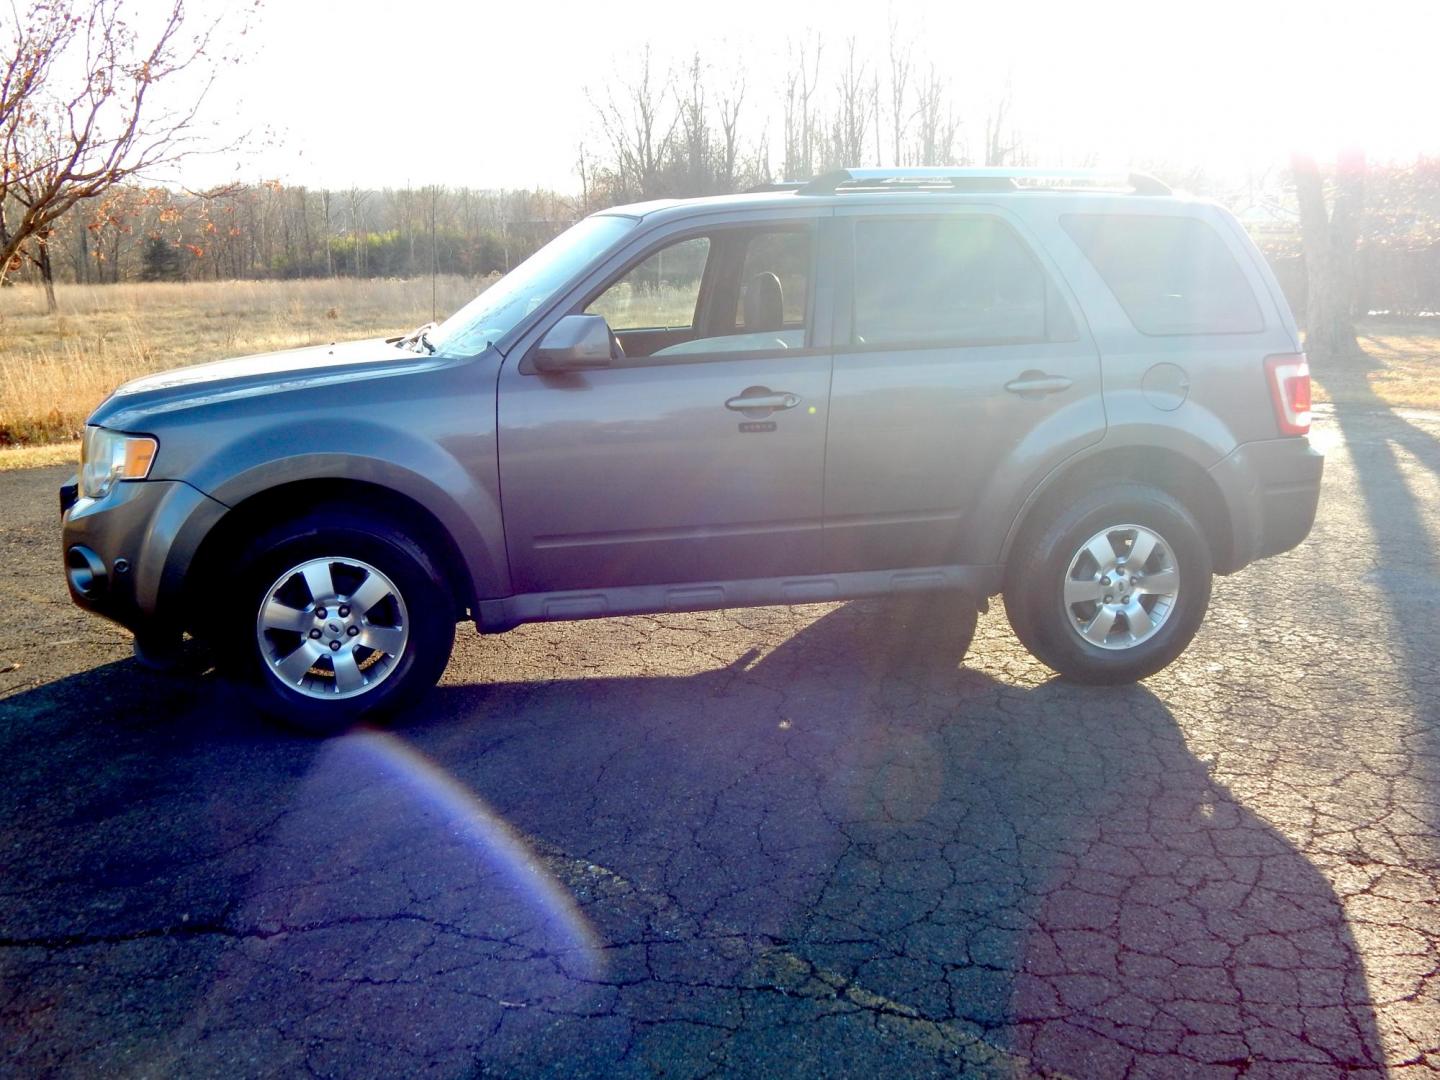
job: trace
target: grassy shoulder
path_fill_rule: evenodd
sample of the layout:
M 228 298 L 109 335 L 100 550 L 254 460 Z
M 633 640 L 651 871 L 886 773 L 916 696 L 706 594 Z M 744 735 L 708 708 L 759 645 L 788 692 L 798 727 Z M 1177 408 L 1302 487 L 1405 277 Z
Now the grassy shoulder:
M 1361 351 L 1352 357 L 1323 362 L 1312 362 L 1315 401 L 1331 404 L 1440 410 L 1440 319 L 1410 322 L 1367 321 L 1359 327 L 1358 342 Z
M 19 469 L 36 468 L 67 464 L 78 467 L 80 452 L 79 439 L 60 442 L 36 445 L 0 446 L 0 472 Z
M 60 312 L 48 315 L 39 287 L 17 286 L 0 289 L 0 445 L 32 445 L 73 439 L 94 407 L 118 384 L 154 371 L 231 357 L 342 340 L 395 335 L 459 308 L 485 286 L 485 282 L 443 276 L 436 281 L 433 308 L 431 280 L 355 279 L 122 284 L 95 286 L 61 285 L 57 290 Z

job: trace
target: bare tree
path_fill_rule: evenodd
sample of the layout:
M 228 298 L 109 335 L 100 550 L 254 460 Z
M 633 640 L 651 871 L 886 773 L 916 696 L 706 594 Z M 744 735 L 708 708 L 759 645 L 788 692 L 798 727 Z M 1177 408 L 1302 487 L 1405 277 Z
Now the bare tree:
M 1365 194 L 1366 161 L 1362 153 L 1353 150 L 1338 155 L 1328 208 L 1324 182 L 1314 159 L 1297 155 L 1291 163 L 1299 208 L 1307 284 L 1306 323 L 1306 352 L 1322 360 L 1350 355 L 1357 348 L 1354 324 L 1356 247 Z
M 915 156 L 921 165 L 930 166 L 956 164 L 955 143 L 959 127 L 949 99 L 949 85 L 932 62 L 917 86 L 917 103 L 914 115 L 917 127 Z
M 872 84 L 870 98 L 871 110 L 874 133 L 875 167 L 883 167 L 883 142 L 881 134 L 881 118 L 882 110 L 880 106 L 881 99 L 879 69 L 878 63 L 872 74 Z
M 321 191 L 321 203 L 326 250 L 326 275 L 333 278 L 335 274 L 333 255 L 333 243 L 331 205 L 332 194 L 327 187 Z
M 621 96 L 618 101 L 612 92 L 603 105 L 597 105 L 602 130 L 614 153 L 620 187 L 623 192 L 645 198 L 659 194 L 662 165 L 670 154 L 677 122 L 675 117 L 665 118 L 661 114 L 664 97 L 654 85 L 651 48 L 647 43 L 641 53 L 634 78 L 621 86 Z
M 912 66 L 912 45 L 909 39 L 901 41 L 898 22 L 892 10 L 889 24 L 888 41 L 889 73 L 888 89 L 893 142 L 892 165 L 899 166 L 904 164 L 902 152 L 909 115 L 906 106 L 907 94 Z M 877 126 L 879 113 L 877 109 Z
M 858 57 L 856 39 L 852 36 L 846 40 L 845 63 L 835 81 L 836 103 L 833 121 L 829 164 L 839 167 L 853 166 L 863 164 L 864 146 L 872 108 L 876 107 L 874 89 L 867 77 L 867 63 Z
M 588 155 L 583 139 L 579 144 L 577 150 L 576 171 L 581 185 L 580 212 L 584 214 L 590 211 L 594 166 Z
M 787 179 L 805 179 L 814 174 L 813 156 L 816 142 L 814 96 L 818 86 L 824 42 L 818 36 L 792 40 L 788 46 L 789 59 L 784 112 L 784 148 L 783 177 Z
M 369 232 L 365 220 L 365 206 L 370 194 L 353 186 L 348 193 L 349 219 L 349 231 L 353 246 L 352 272 L 358 276 L 363 276 L 366 271 L 369 237 Z
M 197 27 L 187 14 L 183 0 L 174 0 L 146 38 L 133 26 L 125 0 L 35 0 L 16 16 L 5 56 L 0 57 L 0 280 L 19 266 L 22 253 L 29 254 L 49 282 L 48 246 L 56 221 L 78 202 L 200 149 L 195 122 L 219 66 L 230 59 L 211 52 L 221 23 L 218 19 Z M 171 86 L 189 89 L 178 101 L 164 92 Z
M 985 166 L 1001 166 L 1013 163 L 1011 159 L 1019 148 L 1019 141 L 1008 127 L 1008 116 L 1012 105 L 1013 93 L 1011 81 L 1007 76 L 1001 96 L 996 100 L 985 121 Z
M 720 128 L 720 141 L 717 148 L 716 161 L 717 180 L 722 191 L 732 191 L 736 188 L 740 148 L 740 116 L 746 93 L 745 71 L 741 68 L 735 71 L 727 85 L 720 90 L 718 106 L 718 120 Z
M 684 190 L 691 194 L 705 194 L 711 192 L 713 174 L 710 158 L 711 138 L 707 110 L 705 80 L 707 66 L 697 50 L 691 56 L 680 77 L 676 78 L 674 87 L 680 136 L 678 148 L 683 176 L 681 183 Z

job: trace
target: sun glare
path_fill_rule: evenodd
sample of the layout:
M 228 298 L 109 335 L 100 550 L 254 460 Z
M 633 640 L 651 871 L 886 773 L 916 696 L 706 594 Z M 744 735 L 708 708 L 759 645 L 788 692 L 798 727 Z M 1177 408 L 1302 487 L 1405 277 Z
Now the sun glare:
M 910 59 L 912 81 L 934 74 L 953 88 L 962 134 L 973 154 L 984 142 L 987 119 L 1001 103 L 1032 162 L 1056 165 L 1160 161 L 1237 175 L 1283 163 L 1297 146 L 1328 158 L 1341 146 L 1362 146 L 1377 160 L 1440 151 L 1440 135 L 1428 114 L 1434 97 L 1425 43 L 1440 37 L 1437 6 L 1417 3 L 1115 3 L 1102 6 L 1044 2 L 1016 7 L 915 3 L 880 5 L 845 0 L 825 6 L 823 22 L 812 9 L 733 0 L 718 26 L 715 11 L 644 0 L 626 5 L 623 17 L 601 14 L 593 5 L 553 4 L 540 31 L 532 10 L 415 0 L 404 18 L 427 31 L 415 47 L 424 78 L 336 82 L 332 65 L 315 62 L 319 48 L 328 56 L 363 55 L 376 28 L 398 18 L 392 4 L 362 0 L 342 20 L 317 0 L 297 0 L 258 28 L 269 68 L 285 77 L 252 81 L 237 89 L 233 112 L 248 128 L 275 124 L 280 141 L 251 140 L 252 171 L 313 185 L 403 186 L 409 182 L 575 188 L 578 147 L 604 145 L 599 109 L 636 71 L 647 46 L 660 84 L 698 52 L 714 84 L 744 84 L 741 128 L 779 164 L 784 96 L 806 47 L 822 47 L 821 89 L 827 93 L 851 41 L 868 77 L 888 77 L 891 36 Z M 512 46 L 534 40 L 545 33 L 541 54 Z M 228 178 L 233 161 L 213 164 Z M 297 112 L 295 100 L 316 105 Z

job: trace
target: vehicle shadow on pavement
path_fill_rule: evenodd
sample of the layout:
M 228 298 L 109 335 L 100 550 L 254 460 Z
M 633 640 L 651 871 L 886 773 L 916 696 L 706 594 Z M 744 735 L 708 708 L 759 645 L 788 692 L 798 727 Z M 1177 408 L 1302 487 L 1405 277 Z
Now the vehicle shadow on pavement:
M 6 868 L 5 1042 L 69 1070 L 126 1064 L 146 1072 L 311 1069 L 322 1074 L 705 1074 L 716 1069 L 758 1075 L 1027 1075 L 1331 1075 L 1383 1061 L 1358 954 L 1332 887 L 1283 836 L 1217 785 L 1162 702 L 1143 687 L 1014 686 L 957 665 L 964 632 L 858 602 L 829 611 L 775 647 L 698 674 L 513 681 L 443 688 L 392 733 L 360 732 L 316 745 L 265 732 L 199 681 L 188 685 L 212 732 L 145 719 L 145 694 L 125 694 L 111 735 L 59 730 L 6 736 L 22 780 L 4 809 L 26 859 Z
M 1396 411 L 1370 390 L 1362 378 L 1347 399 L 1333 409 L 1354 466 L 1358 492 L 1352 493 L 1365 506 L 1373 534 L 1356 544 L 1349 561 L 1358 565 L 1379 590 L 1385 603 L 1371 638 L 1399 668 L 1404 684 L 1390 689 L 1395 700 L 1388 702 L 1372 696 L 1371 706 L 1405 708 L 1420 721 L 1420 736 L 1428 745 L 1422 760 L 1435 761 L 1440 755 L 1440 709 L 1440 671 L 1435 662 L 1440 653 L 1440 538 L 1427 527 L 1425 511 L 1440 501 L 1440 440 Z M 1430 835 L 1440 834 L 1440 807 L 1432 798 L 1427 806 Z M 1346 624 L 1363 623 L 1356 613 L 1347 613 Z M 1362 352 L 1370 371 L 1382 367 Z M 1431 789 L 1440 777 L 1428 776 Z

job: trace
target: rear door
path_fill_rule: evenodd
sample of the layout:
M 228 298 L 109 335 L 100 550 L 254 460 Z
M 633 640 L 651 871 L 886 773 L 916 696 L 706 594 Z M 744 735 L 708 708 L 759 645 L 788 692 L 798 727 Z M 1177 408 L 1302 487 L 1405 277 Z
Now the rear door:
M 499 444 L 503 508 L 513 583 L 519 593 L 743 579 L 813 572 L 821 556 L 823 462 L 830 376 L 829 343 L 816 334 L 816 217 L 797 217 L 759 224 L 717 226 L 651 239 L 588 289 L 570 309 L 604 315 L 627 354 L 607 368 L 560 376 L 537 375 L 522 363 L 506 362 L 499 388 Z
M 827 446 L 825 554 L 827 568 L 837 571 L 994 562 L 999 553 L 981 549 L 977 518 L 993 493 L 1026 483 L 1028 477 L 1103 436 L 1105 425 L 1098 354 L 1058 277 L 1020 222 L 995 207 L 971 205 L 920 214 L 912 201 L 906 207 L 847 207 L 837 211 L 838 231 L 850 241 L 836 307 L 834 370 Z

